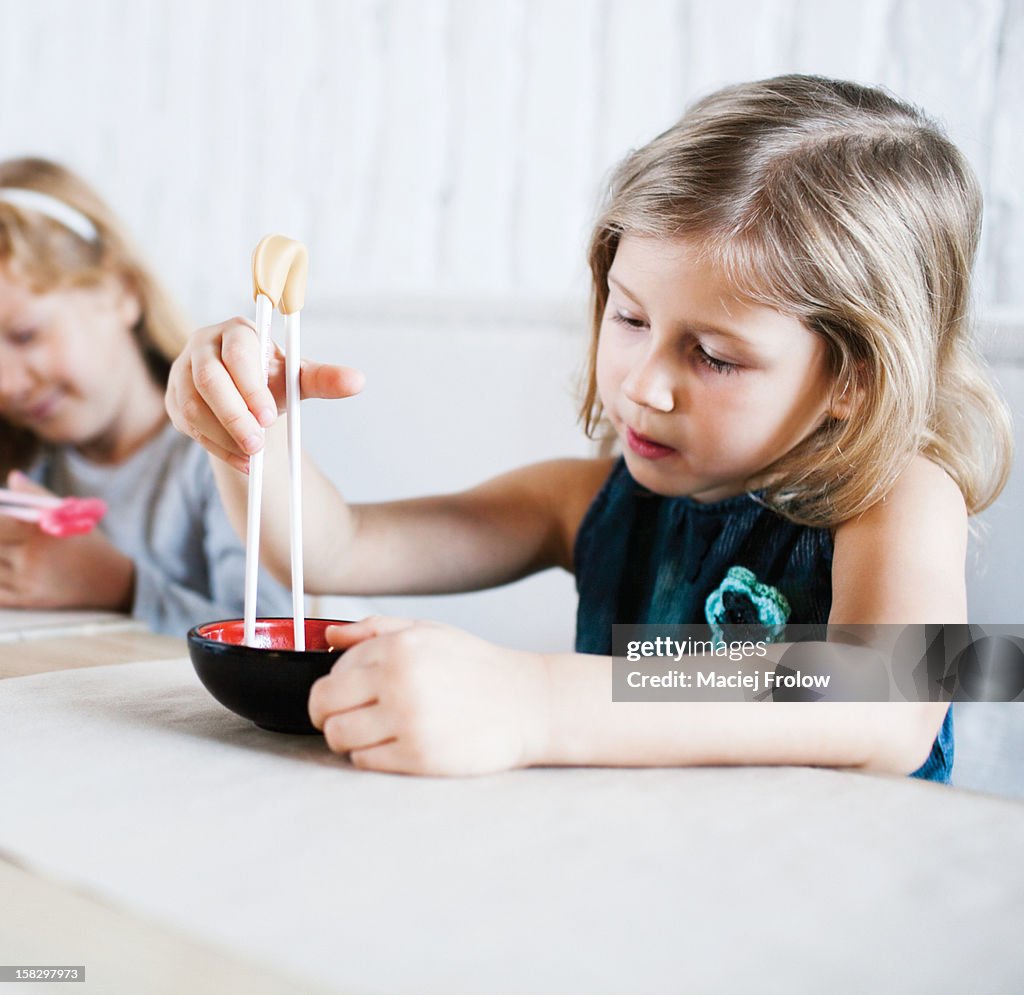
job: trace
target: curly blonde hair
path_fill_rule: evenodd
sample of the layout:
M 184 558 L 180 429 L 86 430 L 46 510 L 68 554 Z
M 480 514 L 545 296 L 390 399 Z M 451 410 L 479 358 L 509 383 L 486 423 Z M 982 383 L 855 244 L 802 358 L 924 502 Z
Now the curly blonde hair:
M 0 187 L 41 192 L 67 204 L 90 220 L 98 233 L 94 240 L 85 240 L 63 224 L 43 214 L 0 200 L 0 264 L 38 293 L 92 285 L 111 275 L 121 278 L 140 301 L 140 317 L 132 332 L 155 382 L 165 385 L 171 364 L 187 340 L 188 323 L 145 263 L 110 208 L 84 181 L 62 165 L 40 158 L 22 158 L 0 162 Z M 0 473 L 29 465 L 38 449 L 38 440 L 32 432 L 11 425 L 0 417 Z
M 603 420 L 596 382 L 597 343 L 608 296 L 607 277 L 623 234 L 692 239 L 748 299 L 795 317 L 825 340 L 832 382 L 856 399 L 850 418 L 833 418 L 760 474 L 765 501 L 787 519 L 829 528 L 864 511 L 885 496 L 912 459 L 921 453 L 943 468 L 959 486 L 971 515 L 993 503 L 1008 479 L 1013 449 L 1011 419 L 975 347 L 970 312 L 972 271 L 982 222 L 979 185 L 964 157 L 933 122 L 919 110 L 878 89 L 819 77 L 791 75 L 723 88 L 695 104 L 676 125 L 630 155 L 613 171 L 605 204 L 591 237 L 592 331 L 580 417 L 592 438 Z

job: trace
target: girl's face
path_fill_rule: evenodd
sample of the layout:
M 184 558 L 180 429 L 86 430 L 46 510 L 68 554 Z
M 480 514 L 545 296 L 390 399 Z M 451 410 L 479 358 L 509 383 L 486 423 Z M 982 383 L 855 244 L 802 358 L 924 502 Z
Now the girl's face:
M 0 264 L 0 415 L 11 424 L 28 429 L 46 443 L 102 448 L 124 433 L 126 419 L 140 416 L 138 376 L 156 390 L 146 371 L 131 329 L 139 317 L 139 302 L 113 277 L 96 286 L 35 293 L 6 266 Z
M 597 384 L 602 406 L 620 439 L 629 471 L 638 482 L 658 494 L 690 496 L 705 503 L 742 493 L 757 474 L 813 432 L 829 414 L 833 382 L 827 371 L 825 342 L 796 319 L 768 307 L 742 301 L 718 269 L 701 259 L 688 241 L 626 235 L 622 238 L 609 274 L 609 296 L 598 343 Z

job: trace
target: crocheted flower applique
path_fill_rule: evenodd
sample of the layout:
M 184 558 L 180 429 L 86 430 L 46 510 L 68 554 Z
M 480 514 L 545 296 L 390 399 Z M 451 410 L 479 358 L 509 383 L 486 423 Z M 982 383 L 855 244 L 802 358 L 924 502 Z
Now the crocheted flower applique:
M 713 632 L 715 642 L 731 642 L 737 639 L 773 642 L 781 640 L 791 609 L 786 597 L 775 587 L 759 582 L 752 571 L 742 566 L 732 566 L 728 571 L 720 586 L 708 596 L 705 605 L 705 617 Z

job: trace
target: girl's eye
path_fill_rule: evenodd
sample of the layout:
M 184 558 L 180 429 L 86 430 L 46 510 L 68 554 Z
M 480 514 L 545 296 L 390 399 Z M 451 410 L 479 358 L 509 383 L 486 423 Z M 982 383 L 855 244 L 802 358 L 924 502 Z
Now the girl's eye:
M 739 371 L 739 365 L 715 358 L 709 354 L 701 346 L 697 346 L 697 353 L 698 361 L 713 371 L 720 374 L 728 375 Z
M 739 364 L 719 359 L 706 352 L 703 347 L 698 344 L 696 348 L 697 361 L 717 374 L 728 375 L 739 372 L 742 368 Z M 645 320 L 620 311 L 614 311 L 611 316 L 612 320 L 630 329 L 643 329 L 648 327 Z
M 37 332 L 33 329 L 24 329 L 9 334 L 8 338 L 11 343 L 16 346 L 23 346 L 31 344 L 36 337 Z
M 629 328 L 637 329 L 646 327 L 646 322 L 641 319 L 616 311 L 612 316 L 613 320 Z

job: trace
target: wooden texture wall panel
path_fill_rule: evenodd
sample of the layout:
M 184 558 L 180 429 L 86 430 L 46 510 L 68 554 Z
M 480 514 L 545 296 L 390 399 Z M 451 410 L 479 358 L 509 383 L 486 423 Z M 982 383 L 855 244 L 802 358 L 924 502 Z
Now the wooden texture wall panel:
M 255 0 L 137 0 L 0 0 L 0 155 L 39 151 L 69 161 L 101 185 L 193 309 L 218 311 L 234 301 L 249 247 L 266 229 L 294 230 L 311 245 L 313 293 L 341 304 L 356 297 L 495 300 L 505 309 L 529 302 L 579 300 L 586 290 L 582 253 L 602 178 L 624 152 L 670 124 L 689 100 L 724 82 L 793 70 L 827 73 L 887 84 L 943 118 L 982 176 L 990 202 L 981 290 L 984 305 L 1024 308 L 1019 272 L 1024 238 L 1018 167 L 1022 150 L 1018 108 L 1024 60 L 1024 16 L 1020 0 L 871 0 L 861 5 L 803 0 L 493 0 Z
M 1024 131 L 1021 120 L 1024 89 L 1024 1 L 1012 0 L 1003 7 L 996 62 L 991 133 L 988 137 L 990 152 L 984 178 L 986 189 L 986 226 L 990 250 L 982 270 L 985 292 L 981 300 L 1009 309 L 1024 310 Z

